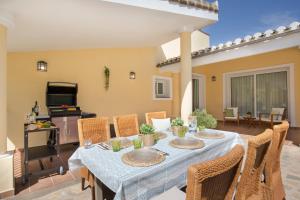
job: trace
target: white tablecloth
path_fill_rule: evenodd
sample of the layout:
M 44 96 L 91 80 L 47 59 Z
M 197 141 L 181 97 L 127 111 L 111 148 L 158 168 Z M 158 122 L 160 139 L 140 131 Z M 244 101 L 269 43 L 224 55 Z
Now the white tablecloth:
M 154 147 L 170 154 L 168 155 L 165 161 L 157 165 L 149 167 L 132 167 L 122 163 L 121 156 L 125 153 L 133 150 L 133 147 L 121 150 L 120 152 L 113 152 L 110 150 L 103 150 L 96 146 L 86 149 L 82 147 L 78 148 L 70 158 L 68 162 L 70 170 L 74 170 L 85 165 L 99 180 L 116 193 L 114 200 L 146 200 L 167 190 L 175 186 L 180 188 L 186 185 L 186 178 L 188 166 L 192 164 L 199 163 L 219 157 L 227 153 L 237 144 L 243 144 L 243 141 L 237 133 L 232 132 L 218 131 L 225 134 L 225 138 L 221 139 L 203 139 L 205 147 L 201 149 L 194 150 L 178 149 L 170 146 L 168 142 L 176 137 L 167 131 L 168 137 L 159 141 Z M 191 134 L 187 134 L 188 137 L 195 137 Z M 132 139 L 137 136 L 134 136 L 129 138 Z

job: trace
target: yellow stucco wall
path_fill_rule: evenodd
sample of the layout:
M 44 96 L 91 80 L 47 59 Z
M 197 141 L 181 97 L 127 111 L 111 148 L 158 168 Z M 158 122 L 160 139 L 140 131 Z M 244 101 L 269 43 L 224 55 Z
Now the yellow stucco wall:
M 267 53 L 248 57 L 227 61 L 215 63 L 207 65 L 200 66 L 193 68 L 193 72 L 202 74 L 206 75 L 206 104 L 207 110 L 219 119 L 222 119 L 223 105 L 223 74 L 225 73 L 244 70 L 269 67 L 285 64 L 294 64 L 295 92 L 296 126 L 300 127 L 300 61 L 300 48 L 291 48 L 289 49 Z M 214 82 L 211 81 L 211 77 L 214 75 L 218 79 Z
M 140 122 L 144 122 L 144 113 L 150 111 L 166 110 L 172 116 L 172 101 L 154 101 L 152 98 L 152 76 L 158 73 L 156 66 L 156 48 L 139 48 L 137 49 L 96 49 L 86 50 L 60 51 L 17 53 L 8 53 L 8 137 L 12 144 L 18 147 L 23 147 L 23 122 L 25 114 L 30 112 L 35 100 L 39 102 L 43 113 L 46 113 L 45 100 L 46 85 L 47 81 L 57 81 L 74 82 L 79 83 L 78 104 L 84 111 L 95 112 L 99 116 L 109 116 L 134 113 L 139 114 Z M 104 81 L 103 68 L 106 64 L 111 70 L 110 87 L 107 92 L 104 88 Z M 39 60 L 45 60 L 48 64 L 48 72 L 36 72 L 36 62 Z M 31 145 L 38 145 L 47 138 L 43 136 L 41 137 L 34 137 L 31 141 Z M 136 72 L 136 80 L 129 80 L 129 72 L 132 70 Z M 165 73 L 166 76 L 173 76 L 169 73 Z

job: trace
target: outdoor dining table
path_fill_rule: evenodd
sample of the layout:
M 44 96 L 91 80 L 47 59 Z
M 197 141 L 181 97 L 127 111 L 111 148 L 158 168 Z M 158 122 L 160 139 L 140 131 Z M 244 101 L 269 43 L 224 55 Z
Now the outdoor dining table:
M 76 170 L 85 165 L 96 177 L 96 199 L 99 200 L 103 199 L 102 188 L 103 183 L 115 193 L 114 200 L 146 200 L 157 195 L 162 193 L 175 186 L 179 188 L 186 186 L 187 170 L 190 165 L 207 161 L 222 156 L 228 152 L 237 144 L 243 144 L 243 141 L 238 133 L 222 131 L 217 131 L 217 133 L 224 133 L 225 137 L 220 139 L 201 139 L 205 144 L 204 148 L 191 150 L 187 149 L 181 149 L 175 148 L 169 145 L 169 142 L 176 137 L 170 132 L 166 131 L 167 137 L 158 141 L 153 147 L 169 154 L 163 162 L 149 167 L 134 167 L 124 164 L 121 158 L 124 153 L 132 151 L 133 147 L 126 148 L 118 152 L 114 152 L 111 150 L 104 150 L 95 145 L 90 148 L 79 147 L 70 158 L 68 162 L 70 170 Z M 193 137 L 197 139 L 193 134 L 188 133 L 185 137 Z M 132 136 L 128 139 L 133 139 L 138 136 Z M 216 132 L 216 130 L 205 129 L 208 131 L 212 131 Z

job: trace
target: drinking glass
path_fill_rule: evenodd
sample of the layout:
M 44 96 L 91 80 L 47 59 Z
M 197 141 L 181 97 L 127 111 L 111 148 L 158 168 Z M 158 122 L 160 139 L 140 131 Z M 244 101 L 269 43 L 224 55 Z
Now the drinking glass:
M 187 131 L 188 128 L 184 126 L 182 127 L 180 127 L 178 131 L 178 137 L 182 138 L 186 136 L 185 135 Z
M 137 138 L 133 140 L 134 149 L 140 149 L 142 146 L 142 140 L 139 138 Z
M 84 146 L 85 148 L 89 148 L 92 144 L 92 140 L 90 139 L 85 139 L 84 142 Z
M 116 139 L 112 140 L 112 148 L 114 152 L 117 152 L 121 150 L 121 141 L 119 139 Z
M 189 131 L 192 132 L 196 132 L 197 130 L 197 117 L 195 116 L 190 116 L 188 117 Z

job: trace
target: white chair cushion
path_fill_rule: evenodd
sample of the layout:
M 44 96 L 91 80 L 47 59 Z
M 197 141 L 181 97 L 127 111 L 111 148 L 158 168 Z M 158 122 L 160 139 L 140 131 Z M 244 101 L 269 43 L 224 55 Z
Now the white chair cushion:
M 284 112 L 284 108 L 272 108 L 272 109 L 271 113 L 274 114 L 274 122 L 275 120 L 282 121 L 282 116 Z
M 180 190 L 176 187 L 174 187 L 161 194 L 150 199 L 153 200 L 185 200 L 186 198 L 186 194 Z
M 233 111 L 233 112 L 235 119 L 237 118 L 238 114 L 238 107 L 230 107 L 226 109 L 232 109 Z
M 263 118 L 265 117 L 261 118 L 261 121 L 267 122 L 271 122 L 271 119 L 269 118 Z M 275 118 L 274 120 L 273 118 L 273 122 L 280 123 L 278 122 L 282 122 L 282 120 L 279 120 Z
M 230 120 L 237 120 L 237 117 L 225 117 L 225 119 Z
M 164 131 L 168 130 L 171 126 L 170 118 L 160 119 L 156 119 L 152 118 L 151 121 L 152 119 L 152 124 L 156 132 L 157 131 Z

